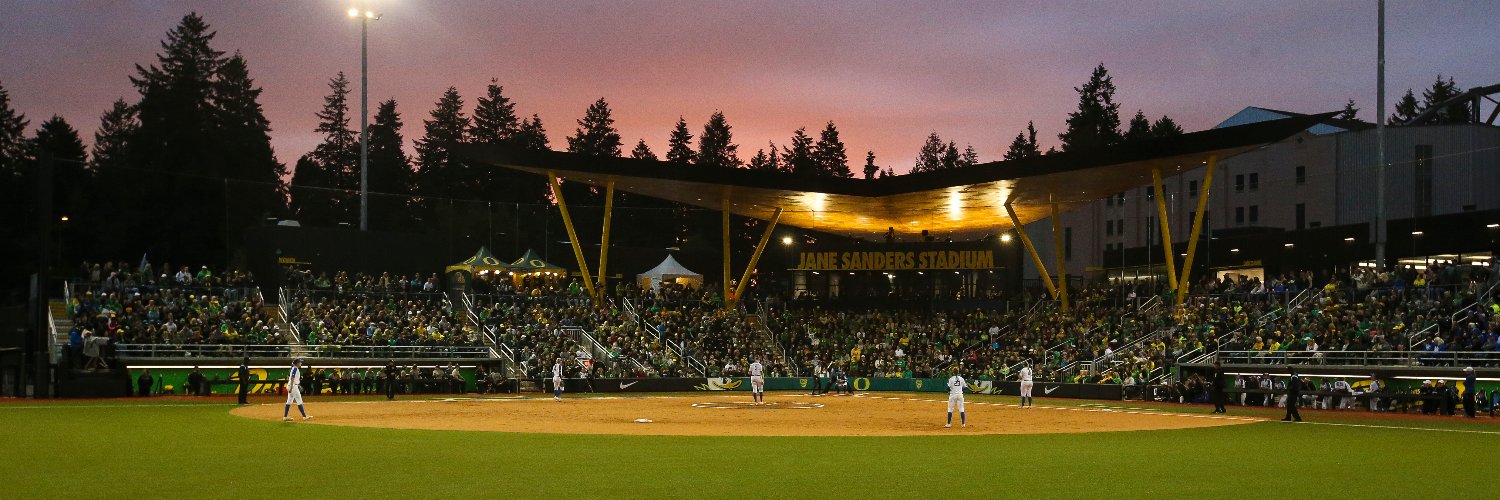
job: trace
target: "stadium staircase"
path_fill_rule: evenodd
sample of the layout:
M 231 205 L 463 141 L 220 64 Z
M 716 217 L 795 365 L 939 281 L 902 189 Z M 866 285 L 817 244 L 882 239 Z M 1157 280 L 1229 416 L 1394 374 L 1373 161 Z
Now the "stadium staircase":
M 752 340 L 751 348 L 756 352 L 768 353 L 774 356 L 779 356 L 779 362 L 789 369 L 796 370 L 795 360 L 791 359 L 786 349 L 776 340 L 777 336 L 770 326 L 771 321 L 768 317 L 769 313 L 762 307 L 755 313 L 744 313 L 747 323 L 751 325 L 757 335 Z
M 102 370 L 86 370 L 74 365 L 70 351 L 70 333 L 74 326 L 69 309 L 72 300 L 70 283 L 64 282 L 64 298 L 49 300 L 48 304 L 50 353 L 52 364 L 58 367 L 56 372 L 55 397 L 92 397 L 96 398 L 129 396 L 132 382 L 128 370 L 114 368 Z
M 517 362 L 515 350 L 510 346 L 499 340 L 499 336 L 493 326 L 484 324 L 480 319 L 474 308 L 472 296 L 466 292 L 459 294 L 458 302 L 463 308 L 463 314 L 470 326 L 480 333 L 485 346 L 489 349 L 492 358 L 502 359 L 506 361 L 504 370 L 507 377 L 525 378 L 526 367 L 523 363 Z M 451 310 L 455 307 L 455 303 L 445 296 L 445 301 Z
M 668 338 L 654 325 L 647 321 L 639 314 L 638 307 L 627 297 L 621 297 L 620 302 L 621 308 L 626 311 L 636 325 L 642 330 L 652 335 L 658 342 L 667 347 L 668 356 L 673 359 L 680 366 L 685 366 L 688 372 L 695 372 L 700 376 L 707 376 L 707 369 L 706 364 L 696 357 L 685 351 L 681 343 L 675 342 Z

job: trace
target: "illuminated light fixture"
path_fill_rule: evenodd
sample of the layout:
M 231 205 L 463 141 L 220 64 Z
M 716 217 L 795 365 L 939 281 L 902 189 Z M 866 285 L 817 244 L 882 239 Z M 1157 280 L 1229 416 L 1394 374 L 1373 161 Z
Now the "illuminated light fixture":
M 1234 248 L 1229 251 L 1232 253 L 1237 253 L 1241 250 L 1237 248 Z
M 66 215 L 64 215 L 60 217 L 60 221 L 65 222 L 69 221 L 70 219 L 70 217 Z
M 785 245 L 792 245 L 793 243 L 793 238 L 790 236 L 784 236 L 781 240 L 784 246 Z
M 1416 236 L 1420 236 L 1424 234 L 1424 232 L 1422 231 L 1415 231 L 1411 232 L 1411 235 Z
M 1285 243 L 1283 247 L 1290 248 L 1294 247 L 1294 244 L 1292 243 Z
M 359 17 L 360 13 L 359 9 L 354 8 L 350 8 L 348 11 L 348 16 L 352 18 L 357 17 Z
M 1343 239 L 1347 242 L 1351 242 L 1355 241 L 1355 238 L 1351 237 L 1347 237 Z
M 1000 241 L 1008 243 L 1012 240 L 1012 236 L 1008 233 L 1005 233 L 1000 236 Z
M 1492 229 L 1496 228 L 1500 228 L 1500 223 L 1492 223 L 1486 225 L 1486 228 L 1490 228 Z

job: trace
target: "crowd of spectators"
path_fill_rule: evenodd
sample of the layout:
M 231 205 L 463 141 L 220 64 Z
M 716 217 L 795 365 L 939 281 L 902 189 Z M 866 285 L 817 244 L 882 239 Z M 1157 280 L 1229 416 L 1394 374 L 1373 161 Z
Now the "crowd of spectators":
M 294 290 L 289 297 L 288 317 L 303 344 L 325 346 L 463 346 L 482 345 L 480 334 L 464 318 L 445 303 L 443 294 L 436 290 L 435 277 L 426 281 L 381 275 L 351 274 L 340 272 L 335 275 L 325 290 L 320 282 L 309 289 Z

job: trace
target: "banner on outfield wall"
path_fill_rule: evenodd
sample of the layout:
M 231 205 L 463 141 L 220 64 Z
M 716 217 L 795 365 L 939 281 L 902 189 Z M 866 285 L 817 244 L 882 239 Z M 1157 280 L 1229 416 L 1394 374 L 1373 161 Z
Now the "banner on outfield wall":
M 680 392 L 705 391 L 750 391 L 750 383 L 748 377 L 712 377 L 700 378 L 594 379 L 590 380 L 570 379 L 565 382 L 567 390 L 577 392 Z M 1123 400 L 1123 387 L 1116 384 L 1075 384 L 1035 382 L 1032 396 L 1039 397 Z M 854 391 L 889 392 L 947 392 L 946 379 L 936 378 L 857 378 L 848 379 Z M 798 377 L 767 377 L 765 388 L 769 391 L 812 391 L 816 389 L 831 389 L 828 378 Z M 968 383 L 966 389 L 967 393 L 1019 396 L 1020 382 L 979 380 Z
M 289 374 L 289 368 L 250 368 L 249 394 L 276 394 L 284 384 Z M 191 366 L 180 368 L 154 368 L 150 370 L 153 380 L 153 393 L 167 392 L 178 394 L 186 394 L 185 386 L 192 371 Z M 237 394 L 239 377 L 237 368 L 205 368 L 201 370 L 209 386 L 212 395 L 230 395 Z M 474 368 L 459 368 L 465 379 L 466 390 L 475 390 Z M 128 368 L 132 392 L 136 389 L 135 381 L 141 374 L 140 369 Z M 325 379 L 320 386 L 320 393 L 332 393 L 332 380 Z M 303 377 L 308 378 L 310 374 L 304 373 Z

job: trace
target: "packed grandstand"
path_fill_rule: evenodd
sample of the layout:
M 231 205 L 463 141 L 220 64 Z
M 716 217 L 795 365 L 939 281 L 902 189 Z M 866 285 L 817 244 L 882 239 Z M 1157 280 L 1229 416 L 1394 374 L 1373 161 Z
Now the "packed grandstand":
M 666 283 L 647 289 L 620 283 L 594 304 L 574 281 L 558 276 L 517 279 L 482 276 L 461 293 L 444 289 L 438 276 L 347 273 L 316 274 L 290 268 L 280 290 L 262 290 L 251 273 L 169 264 L 83 263 L 66 290 L 66 359 L 92 367 L 108 366 L 119 358 L 222 357 L 288 355 L 388 358 L 459 358 L 482 367 L 482 389 L 501 379 L 541 380 L 559 358 L 580 378 L 738 377 L 752 361 L 760 360 L 772 376 L 822 376 L 834 368 L 857 378 L 933 378 L 956 367 L 976 380 L 1007 380 L 1027 362 L 1044 381 L 1121 384 L 1135 389 L 1166 383 L 1180 363 L 1201 363 L 1215 356 L 1241 356 L 1246 363 L 1339 365 L 1347 354 L 1390 353 L 1421 364 L 1442 365 L 1448 352 L 1479 353 L 1478 366 L 1500 366 L 1500 336 L 1495 319 L 1497 276 L 1488 265 L 1437 265 L 1379 273 L 1362 267 L 1350 272 L 1307 271 L 1268 278 L 1210 278 L 1196 283 L 1182 305 L 1173 307 L 1169 291 L 1148 281 L 1103 282 L 1076 292 L 1066 313 L 1039 291 L 991 301 L 986 308 L 957 308 L 972 302 L 925 301 L 910 309 L 846 307 L 838 302 L 767 294 L 726 309 L 714 285 L 693 287 Z M 335 369 L 330 376 L 352 381 L 352 373 Z

